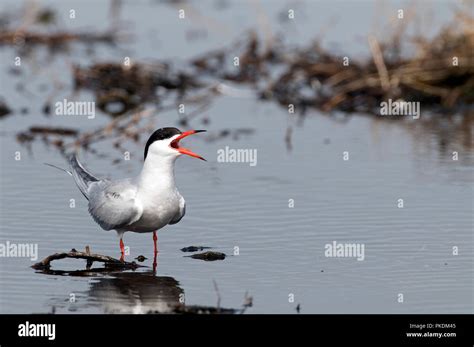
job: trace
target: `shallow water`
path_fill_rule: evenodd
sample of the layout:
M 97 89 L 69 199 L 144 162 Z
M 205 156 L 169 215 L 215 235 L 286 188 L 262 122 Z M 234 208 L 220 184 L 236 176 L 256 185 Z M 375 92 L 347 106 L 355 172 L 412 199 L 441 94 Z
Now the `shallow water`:
M 345 122 L 324 114 L 311 111 L 303 121 L 275 104 L 220 96 L 206 113 L 211 121 L 206 127 L 210 134 L 193 136 L 186 144 L 209 161 L 204 162 L 188 158 L 179 158 L 176 168 L 178 186 L 187 203 L 187 214 L 179 224 L 167 227 L 159 232 L 158 273 L 153 277 L 149 268 L 130 273 L 91 277 L 63 277 L 35 273 L 30 267 L 33 262 L 25 258 L 0 258 L 0 313 L 26 313 L 49 312 L 74 313 L 164 311 L 184 293 L 186 303 L 192 305 L 215 305 L 217 301 L 214 280 L 218 287 L 223 307 L 241 307 L 246 292 L 253 297 L 254 305 L 247 313 L 294 313 L 298 303 L 303 313 L 473 313 L 473 179 L 474 155 L 472 137 L 450 131 L 449 127 L 430 127 L 418 122 L 385 121 L 355 114 Z M 34 87 L 45 79 L 38 75 L 29 86 L 35 97 L 19 96 L 8 84 L 12 79 L 1 66 L 2 94 L 13 105 L 27 105 L 31 111 L 27 116 L 15 115 L 1 119 L 1 242 L 38 243 L 39 259 L 52 253 L 90 245 L 93 252 L 119 257 L 118 239 L 114 232 L 102 231 L 88 215 L 86 202 L 68 175 L 43 165 L 45 161 L 60 166 L 66 165 L 57 151 L 37 141 L 30 152 L 15 141 L 15 134 L 33 124 L 64 126 L 90 130 L 106 123 L 108 118 L 100 113 L 94 120 L 40 115 L 43 97 Z M 156 28 L 162 49 L 157 54 L 142 40 L 131 45 L 139 57 L 169 58 L 175 55 L 185 58 L 228 41 L 216 34 L 189 44 L 169 38 L 171 27 L 180 39 L 184 34 L 177 23 L 171 19 L 172 7 L 158 3 L 151 6 L 163 16 L 163 25 Z M 114 166 L 109 161 L 85 154 L 80 157 L 94 173 L 119 178 L 139 173 L 143 147 L 125 144 L 132 154 L 131 162 Z M 335 241 L 365 244 L 365 260 L 325 257 L 325 245 Z M 257 165 L 217 162 L 217 150 L 227 147 L 257 149 Z M 153 250 L 151 234 L 126 233 L 124 240 L 131 253 L 129 261 L 142 254 L 150 258 Z M 142 38 L 153 29 L 150 11 L 144 11 L 145 3 L 124 5 Z M 189 258 L 179 249 L 192 245 L 209 246 L 228 255 L 224 261 L 206 262 Z M 254 132 L 234 140 L 230 138 L 208 141 L 218 130 L 250 127 Z M 228 10 L 218 10 L 220 21 L 232 27 L 235 23 L 228 18 L 248 18 L 248 5 L 234 5 L 235 17 Z M 176 111 L 159 114 L 155 127 L 176 125 Z M 113 56 L 118 52 L 99 49 L 93 61 Z M 292 150 L 288 149 L 284 139 L 288 125 L 292 127 Z M 94 16 L 102 17 L 108 6 L 94 6 Z M 0 53 L 2 60 L 11 59 L 12 52 L 2 47 Z M 373 14 L 362 9 L 367 2 L 356 8 L 366 20 Z M 348 19 L 349 3 L 344 4 L 339 16 Z M 193 128 L 203 128 L 198 118 L 188 125 Z M 333 39 L 347 40 L 337 29 Z M 15 151 L 22 151 L 22 161 L 14 160 Z M 452 151 L 459 151 L 459 161 L 452 160 Z M 404 199 L 404 209 L 396 207 L 399 198 Z M 264 1 L 264 8 L 282 8 L 284 4 L 273 7 Z M 344 151 L 349 151 L 349 161 L 342 160 Z M 361 25 L 357 34 L 364 35 L 366 28 Z M 70 199 L 76 199 L 76 208 L 70 208 Z M 88 63 L 87 58 L 80 54 L 77 59 Z M 459 247 L 459 255 L 453 255 L 453 247 Z M 405 302 L 396 302 L 401 292 Z M 214 1 L 205 5 L 214 10 Z M 344 20 L 341 27 L 352 27 Z M 289 302 L 290 293 L 294 295 L 294 302 Z M 305 25 L 314 28 L 309 19 Z M 85 9 L 93 6 L 86 2 Z

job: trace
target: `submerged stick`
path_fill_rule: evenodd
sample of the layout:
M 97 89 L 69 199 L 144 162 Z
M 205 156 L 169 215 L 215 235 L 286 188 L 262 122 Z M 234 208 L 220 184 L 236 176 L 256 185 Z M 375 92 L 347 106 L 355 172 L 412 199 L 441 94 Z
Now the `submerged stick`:
M 126 270 L 129 269 L 135 269 L 142 266 L 137 264 L 134 262 L 126 262 L 109 256 L 98 254 L 91 254 L 88 245 L 86 248 L 86 252 L 80 252 L 74 249 L 69 252 L 56 253 L 48 256 L 39 262 L 31 266 L 33 269 L 42 270 L 49 270 L 52 261 L 62 259 L 68 258 L 79 259 L 86 259 L 89 268 L 93 262 L 99 262 L 104 263 L 105 267 L 110 268 Z

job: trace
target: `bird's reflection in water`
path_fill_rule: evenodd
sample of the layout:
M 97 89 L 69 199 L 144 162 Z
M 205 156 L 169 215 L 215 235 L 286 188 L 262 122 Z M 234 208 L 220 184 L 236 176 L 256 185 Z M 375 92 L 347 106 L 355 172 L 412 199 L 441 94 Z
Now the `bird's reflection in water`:
M 89 299 L 89 305 L 95 306 L 99 306 L 104 313 L 169 313 L 173 312 L 181 305 L 180 300 L 184 297 L 184 293 L 183 289 L 179 287 L 179 282 L 172 277 L 164 276 L 157 276 L 150 272 L 122 272 L 115 273 L 110 277 L 97 278 L 92 282 L 88 293 Z
M 48 305 L 51 309 L 51 313 L 79 312 L 90 313 L 99 312 L 109 314 L 145 314 L 149 313 L 156 314 L 166 313 L 187 314 L 229 314 L 244 313 L 252 304 L 252 297 L 245 295 L 245 301 L 241 308 L 221 308 L 218 302 L 217 306 L 184 305 L 184 291 L 173 277 L 165 276 L 157 276 L 153 271 L 137 272 L 109 272 L 103 276 L 97 277 L 96 271 L 89 284 L 89 290 L 82 292 L 70 293 L 69 299 L 65 300 L 64 296 L 55 296 L 50 299 Z M 82 277 L 86 276 L 87 270 L 75 271 L 75 277 L 80 273 Z

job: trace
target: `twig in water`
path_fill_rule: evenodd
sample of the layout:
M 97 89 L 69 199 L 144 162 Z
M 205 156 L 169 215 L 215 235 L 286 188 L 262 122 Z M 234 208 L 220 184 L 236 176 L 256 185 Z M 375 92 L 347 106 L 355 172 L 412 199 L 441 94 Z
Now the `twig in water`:
M 33 268 L 37 270 L 49 270 L 52 261 L 67 258 L 81 259 L 85 259 L 91 266 L 93 262 L 100 262 L 104 263 L 106 267 L 110 268 L 119 269 L 135 269 L 141 266 L 133 262 L 126 262 L 109 256 L 98 254 L 94 254 L 90 253 L 90 248 L 86 247 L 86 252 L 80 252 L 74 249 L 69 252 L 56 253 L 48 256 L 39 262 L 31 266 Z

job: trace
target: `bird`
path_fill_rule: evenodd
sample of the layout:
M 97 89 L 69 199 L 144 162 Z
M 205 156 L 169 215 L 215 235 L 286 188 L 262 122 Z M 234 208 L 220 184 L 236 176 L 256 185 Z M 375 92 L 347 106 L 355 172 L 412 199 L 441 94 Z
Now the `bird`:
M 142 170 L 137 177 L 114 180 L 99 178 L 87 170 L 78 159 L 76 152 L 68 157 L 71 169 L 70 173 L 80 191 L 88 201 L 88 210 L 95 222 L 104 230 L 115 230 L 120 238 L 119 242 L 121 255 L 120 261 L 124 261 L 125 255 L 123 236 L 125 232 L 148 233 L 153 233 L 154 251 L 154 268 L 156 268 L 156 256 L 158 252 L 157 239 L 157 231 L 165 226 L 176 224 L 184 217 L 186 210 L 186 203 L 176 186 L 174 172 L 175 161 L 179 156 L 186 155 L 206 161 L 203 157 L 180 145 L 181 140 L 193 134 L 204 132 L 206 130 L 191 130 L 183 132 L 173 127 L 164 127 L 153 132 L 146 143 L 144 151 L 144 161 Z

